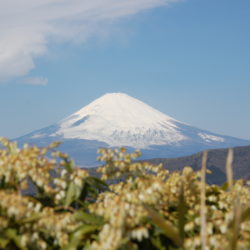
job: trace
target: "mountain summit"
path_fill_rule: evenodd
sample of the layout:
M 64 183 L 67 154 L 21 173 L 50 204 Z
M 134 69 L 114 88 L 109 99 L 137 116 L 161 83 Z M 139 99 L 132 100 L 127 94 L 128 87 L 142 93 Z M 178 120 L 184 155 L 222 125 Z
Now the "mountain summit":
M 18 141 L 34 143 L 42 145 L 54 140 L 60 140 L 64 142 L 63 149 L 78 160 L 84 156 L 88 158 L 90 155 L 94 156 L 98 147 L 110 147 L 125 146 L 131 148 L 136 148 L 143 149 L 143 154 L 147 157 L 174 157 L 181 156 L 197 152 L 205 149 L 238 146 L 243 145 L 250 145 L 250 141 L 243 140 L 227 136 L 223 136 L 190 126 L 171 117 L 134 98 L 122 93 L 110 93 L 104 95 L 61 121 L 49 127 L 35 131 L 25 136 L 18 138 Z
M 95 140 L 104 142 L 111 146 L 128 146 L 138 148 L 145 148 L 151 145 L 160 145 L 176 143 L 182 140 L 185 140 L 185 136 L 181 133 L 176 125 L 177 121 L 142 102 L 134 98 L 122 93 L 111 93 L 103 96 L 68 117 L 59 123 L 59 128 L 55 135 L 61 136 L 68 139 L 80 139 Z

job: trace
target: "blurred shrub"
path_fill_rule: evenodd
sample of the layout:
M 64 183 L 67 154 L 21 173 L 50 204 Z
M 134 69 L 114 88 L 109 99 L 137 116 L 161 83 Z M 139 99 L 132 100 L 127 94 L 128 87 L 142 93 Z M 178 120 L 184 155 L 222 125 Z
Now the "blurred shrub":
M 67 155 L 55 150 L 59 143 L 54 143 L 44 148 L 25 145 L 20 150 L 16 144 L 5 139 L 0 139 L 4 147 L 0 151 L 0 249 L 63 249 L 67 250 L 82 249 L 110 250 L 115 249 L 198 249 L 250 249 L 250 181 L 239 180 L 222 186 L 208 185 L 204 182 L 200 172 L 195 172 L 188 166 L 181 172 L 170 173 L 160 165 L 156 166 L 145 162 L 133 162 L 141 154 L 137 151 L 129 155 L 124 148 L 114 150 L 110 149 L 100 149 L 100 155 L 99 160 L 106 163 L 97 170 L 101 175 L 100 179 L 89 175 L 87 171 L 76 167 Z M 204 188 L 205 203 L 201 199 Z M 105 181 L 112 184 L 107 185 Z

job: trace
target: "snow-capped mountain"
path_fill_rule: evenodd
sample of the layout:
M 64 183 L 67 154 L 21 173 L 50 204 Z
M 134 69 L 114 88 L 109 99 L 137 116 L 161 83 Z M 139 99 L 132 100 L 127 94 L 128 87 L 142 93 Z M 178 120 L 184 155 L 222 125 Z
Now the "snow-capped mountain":
M 80 139 L 95 140 L 104 142 L 111 146 L 128 146 L 138 148 L 146 148 L 151 145 L 175 144 L 186 139 L 186 136 L 178 130 L 177 121 L 170 117 L 156 110 L 140 101 L 125 94 L 117 93 L 112 94 L 107 94 L 96 100 L 65 119 L 58 123 L 58 129 L 47 136 L 59 136 L 68 139 Z M 41 133 L 37 133 L 32 136 L 34 139 L 45 136 Z
M 172 118 L 142 102 L 134 98 L 122 93 L 109 93 L 99 98 L 56 124 L 46 128 L 35 131 L 25 136 L 18 138 L 18 141 L 25 142 L 35 143 L 39 145 L 43 145 L 51 141 L 58 140 L 64 141 L 64 144 L 61 146 L 63 150 L 71 154 L 80 165 L 92 165 L 96 156 L 96 151 L 98 147 L 114 147 L 125 146 L 131 148 L 141 149 L 145 157 L 175 157 L 189 154 L 209 148 L 213 148 L 228 147 L 242 145 L 250 145 L 250 141 L 219 135 L 203 130 L 196 128 Z

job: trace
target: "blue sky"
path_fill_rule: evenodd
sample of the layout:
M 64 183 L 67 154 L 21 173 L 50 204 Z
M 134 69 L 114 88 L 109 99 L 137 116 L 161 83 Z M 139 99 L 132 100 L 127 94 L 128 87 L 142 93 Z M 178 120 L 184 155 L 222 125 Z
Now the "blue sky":
M 124 92 L 145 102 L 165 113 L 179 120 L 210 131 L 246 139 L 250 139 L 250 103 L 249 99 L 250 87 L 250 4 L 249 0 L 185 0 L 181 1 L 147 0 L 121 0 L 119 5 L 115 0 L 104 0 L 105 7 L 99 5 L 99 0 L 93 0 L 93 5 L 84 10 L 79 0 L 70 1 L 72 6 L 66 6 L 65 0 L 43 0 L 43 6 L 34 6 L 32 0 L 22 0 L 26 3 L 19 13 L 13 12 L 11 6 L 5 3 L 0 3 L 0 113 L 1 117 L 0 136 L 13 138 L 57 122 L 107 92 Z M 42 10 L 49 14 L 45 19 Z M 12 0 L 13 3 L 19 4 L 17 0 Z

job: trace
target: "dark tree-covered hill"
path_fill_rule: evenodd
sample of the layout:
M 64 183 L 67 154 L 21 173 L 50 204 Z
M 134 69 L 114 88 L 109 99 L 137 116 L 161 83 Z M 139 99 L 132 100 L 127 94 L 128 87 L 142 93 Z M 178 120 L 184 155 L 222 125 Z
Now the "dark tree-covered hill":
M 226 181 L 226 174 L 225 167 L 228 149 L 217 149 L 208 151 L 208 158 L 207 167 L 213 172 L 207 176 L 208 183 L 221 184 Z M 156 164 L 163 163 L 164 167 L 172 171 L 180 170 L 186 166 L 190 166 L 194 169 L 197 170 L 201 168 L 201 164 L 202 152 L 188 156 L 176 158 L 158 158 L 149 160 L 147 161 Z M 234 149 L 234 153 L 233 170 L 235 179 L 250 179 L 250 146 L 243 146 L 241 147 L 236 147 L 232 149 Z

